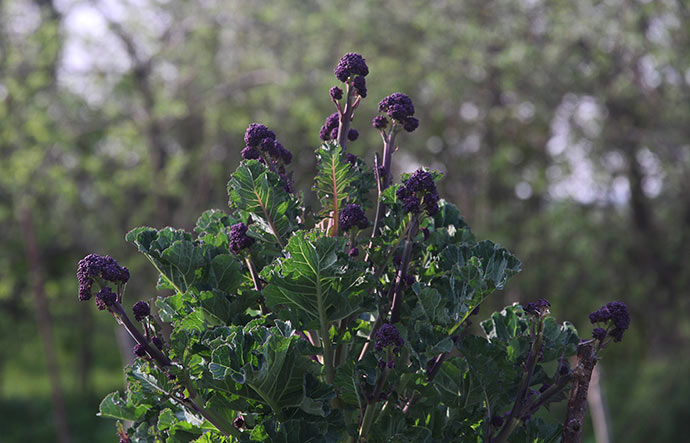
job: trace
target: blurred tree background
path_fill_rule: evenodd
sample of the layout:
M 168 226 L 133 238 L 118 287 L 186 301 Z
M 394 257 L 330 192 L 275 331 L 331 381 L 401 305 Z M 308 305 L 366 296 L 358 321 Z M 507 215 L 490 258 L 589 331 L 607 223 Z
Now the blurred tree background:
M 441 194 L 457 204 L 479 237 L 497 240 L 522 259 L 524 271 L 490 302 L 492 308 L 546 296 L 556 317 L 573 321 L 584 337 L 591 331 L 586 314 L 610 300 L 623 300 L 632 308 L 632 327 L 622 345 L 613 347 L 600 364 L 605 409 L 613 442 L 682 441 L 690 414 L 690 118 L 690 5 L 684 0 L 582 0 L 575 2 L 536 0 L 294 0 L 290 1 L 46 0 L 0 0 L 0 420 L 3 443 L 35 441 L 117 442 L 112 422 L 94 417 L 102 395 L 123 386 L 122 366 L 130 356 L 109 315 L 96 315 L 94 304 L 77 304 L 76 262 L 90 252 L 112 255 L 132 270 L 128 304 L 154 296 L 155 276 L 146 262 L 122 237 L 137 225 L 192 227 L 203 209 L 226 207 L 226 181 L 239 161 L 244 129 L 253 120 L 267 124 L 295 154 L 294 171 L 312 170 L 320 125 L 332 109 L 327 89 L 337 82 L 331 70 L 345 51 L 362 52 L 370 66 L 369 91 L 353 123 L 362 136 L 349 148 L 370 163 L 381 142 L 370 124 L 379 99 L 397 90 L 408 93 L 416 105 L 421 127 L 403 141 L 395 160 L 398 174 L 425 165 L 445 172 Z M 296 183 L 311 200 L 310 182 Z

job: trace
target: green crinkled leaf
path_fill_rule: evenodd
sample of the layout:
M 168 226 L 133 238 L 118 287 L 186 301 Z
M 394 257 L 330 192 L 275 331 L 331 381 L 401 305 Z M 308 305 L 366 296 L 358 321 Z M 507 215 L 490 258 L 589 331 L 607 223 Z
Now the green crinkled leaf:
M 218 247 L 228 248 L 228 228 L 239 221 L 219 209 L 212 209 L 204 212 L 197 221 L 194 231 L 198 233 L 201 241 L 207 244 Z
M 311 376 L 312 372 L 318 371 L 313 362 L 298 349 L 302 340 L 288 324 L 278 322 L 282 327 L 267 328 L 254 322 L 244 328 L 234 327 L 226 328 L 226 338 L 218 337 L 211 343 L 215 344 L 208 367 L 212 380 L 208 380 L 211 387 L 267 405 L 275 413 L 280 415 L 285 408 L 298 408 L 304 406 L 311 412 L 319 410 L 319 414 L 325 414 L 324 405 L 319 409 L 316 404 L 317 400 L 327 404 L 328 395 Z M 310 400 L 305 402 L 307 396 L 306 387 L 309 380 L 311 394 L 318 393 L 316 398 L 309 396 Z
M 307 233 L 299 230 L 290 240 L 285 250 L 289 256 L 280 260 L 277 264 L 264 273 L 268 283 L 263 293 L 269 306 L 286 307 L 291 310 L 296 320 L 305 328 L 318 328 L 322 324 L 340 320 L 360 310 L 363 290 L 365 286 L 361 271 L 354 261 L 348 266 L 343 253 L 347 239 L 340 237 L 320 237 L 315 233 Z
M 473 244 L 450 244 L 441 252 L 439 260 L 439 269 L 446 273 L 439 281 L 439 289 L 445 289 L 448 309 L 455 322 L 455 326 L 451 328 L 450 333 L 454 332 L 457 328 L 484 299 L 496 289 L 502 289 L 509 278 L 520 271 L 521 265 L 518 259 L 507 250 L 489 241 L 484 241 Z
M 160 273 L 158 289 L 174 289 L 179 292 L 183 293 L 192 288 L 199 290 L 217 289 L 227 294 L 234 294 L 242 283 L 241 265 L 234 254 L 230 254 L 228 250 L 191 239 L 191 234 L 178 230 L 168 228 L 158 231 L 152 228 L 143 227 L 132 230 L 127 236 L 128 241 L 136 245 L 140 251 L 144 253 Z
M 505 347 L 509 358 L 514 362 L 516 354 L 523 356 L 529 351 L 529 333 L 530 317 L 519 304 L 515 303 L 499 312 L 493 313 L 490 319 L 483 321 L 481 325 L 488 338 L 492 342 Z M 542 352 L 544 356 L 542 361 L 546 362 L 555 360 L 561 357 L 575 355 L 579 339 L 577 331 L 569 321 L 559 324 L 551 317 L 546 317 L 544 321 L 543 338 L 543 347 Z
M 228 184 L 228 190 L 230 197 L 230 203 L 242 211 L 249 213 L 260 229 L 258 233 L 264 241 L 285 243 L 291 232 L 297 228 L 297 201 L 292 195 L 285 191 L 279 177 L 267 169 L 267 167 L 254 160 L 242 162 L 231 178 Z
M 357 179 L 357 174 L 350 163 L 345 161 L 343 152 L 340 146 L 334 141 L 330 141 L 325 143 L 316 151 L 318 172 L 315 179 L 314 190 L 321 203 L 321 216 L 333 218 L 335 228 L 339 222 L 339 212 L 345 204 L 345 201 L 353 190 L 350 185 Z
M 124 420 L 137 420 L 144 416 L 149 409 L 149 405 L 141 405 L 135 406 L 128 401 L 121 398 L 119 392 L 115 391 L 107 395 L 101 402 L 99 408 L 99 416 L 119 419 Z

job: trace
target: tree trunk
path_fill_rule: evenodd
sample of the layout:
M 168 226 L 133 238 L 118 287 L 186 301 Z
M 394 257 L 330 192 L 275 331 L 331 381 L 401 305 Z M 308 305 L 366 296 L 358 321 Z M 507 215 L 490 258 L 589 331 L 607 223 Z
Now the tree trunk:
M 33 222 L 32 211 L 25 205 L 20 210 L 20 223 L 24 239 L 26 258 L 28 263 L 29 275 L 34 302 L 36 306 L 36 319 L 43 346 L 47 369 L 51 385 L 53 417 L 59 443 L 70 443 L 71 439 L 69 431 L 66 406 L 60 380 L 59 368 L 54 346 L 52 322 L 49 310 L 47 297 L 45 298 L 43 273 Z

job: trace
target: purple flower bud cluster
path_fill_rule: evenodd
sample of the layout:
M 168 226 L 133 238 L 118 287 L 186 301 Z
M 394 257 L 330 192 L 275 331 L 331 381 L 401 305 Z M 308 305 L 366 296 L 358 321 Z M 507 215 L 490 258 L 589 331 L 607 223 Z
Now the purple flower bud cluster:
M 380 351 L 388 347 L 394 347 L 393 351 L 397 353 L 399 347 L 403 345 L 404 342 L 398 330 L 395 325 L 387 323 L 381 326 L 375 334 L 375 350 Z
M 358 139 L 359 135 L 358 131 L 355 129 L 349 129 L 347 136 L 348 140 L 350 141 L 354 141 Z
M 343 93 L 342 89 L 336 86 L 334 86 L 329 90 L 329 94 L 332 100 L 336 101 L 342 99 L 343 95 Z
M 96 304 L 99 310 L 104 310 L 110 307 L 117 301 L 117 295 L 113 292 L 111 288 L 106 286 L 101 289 L 96 295 Z
M 611 322 L 613 326 L 612 330 L 608 331 L 608 335 L 613 338 L 615 342 L 620 342 L 625 331 L 629 328 L 630 322 L 630 317 L 628 309 L 624 302 L 614 301 L 602 306 L 600 309 L 589 314 L 589 319 L 592 324 L 599 323 L 606 323 Z M 593 337 L 603 341 L 601 330 L 607 331 L 603 328 L 594 328 Z
M 602 341 L 606 338 L 607 334 L 607 333 L 606 329 L 602 328 L 594 328 L 593 331 L 592 335 L 594 339 L 596 339 L 600 341 Z
M 372 119 L 372 126 L 377 129 L 383 129 L 387 127 L 388 121 L 386 117 L 382 115 L 378 115 Z
M 141 321 L 150 315 L 150 307 L 148 303 L 144 301 L 139 301 L 134 304 L 132 309 L 136 320 Z
M 290 151 L 281 144 L 276 141 L 276 136 L 274 132 L 270 130 L 264 125 L 256 123 L 251 123 L 245 133 L 244 139 L 246 146 L 241 153 L 242 157 L 247 160 L 256 159 L 260 159 L 261 155 L 260 151 L 264 152 L 274 160 L 278 162 L 282 162 L 286 165 L 290 163 L 292 159 L 292 155 Z
M 414 131 L 419 125 L 418 119 L 414 118 L 415 108 L 410 98 L 404 94 L 396 92 L 380 101 L 378 105 L 378 112 L 384 112 L 392 119 L 402 124 L 404 129 L 409 132 Z M 374 126 L 377 127 L 375 118 L 374 122 Z
M 344 55 L 339 61 L 334 71 L 335 76 L 342 82 L 346 82 L 351 77 L 356 75 L 364 77 L 369 74 L 369 70 L 364 59 L 361 54 L 350 52 Z
M 550 302 L 542 298 L 536 301 L 528 303 L 524 310 L 528 313 L 537 316 L 542 316 L 549 312 Z
M 337 112 L 328 116 L 320 130 L 320 138 L 324 141 L 333 140 L 337 139 L 337 136 L 339 124 L 339 116 Z
M 364 229 L 369 226 L 369 221 L 361 207 L 356 204 L 348 204 L 340 211 L 339 216 L 340 228 L 344 233 L 353 227 Z
M 352 258 L 357 257 L 359 254 L 359 249 L 355 247 L 350 249 L 348 255 Z
M 126 283 L 130 278 L 129 270 L 125 267 L 121 267 L 111 256 L 102 256 L 95 254 L 90 254 L 79 261 L 77 274 L 79 285 L 79 300 L 84 301 L 89 300 L 92 296 L 92 285 L 96 278 L 100 278 L 113 283 Z
M 358 158 L 355 154 L 350 153 L 346 153 L 345 158 L 346 162 L 350 163 L 353 166 L 355 166 L 357 162 Z
M 229 236 L 229 244 L 230 248 L 233 252 L 237 253 L 241 250 L 250 247 L 255 241 L 255 239 L 247 235 L 248 226 L 243 223 L 238 223 L 231 226 Z
M 432 174 L 420 168 L 406 180 L 402 186 L 396 191 L 396 196 L 403 204 L 403 210 L 407 213 L 420 213 L 423 207 L 430 216 L 434 215 L 439 211 L 438 203 L 440 198 L 436 188 Z
M 357 94 L 362 98 L 366 98 L 367 94 L 366 82 L 365 77 L 361 76 L 357 76 L 353 81 L 353 85 Z

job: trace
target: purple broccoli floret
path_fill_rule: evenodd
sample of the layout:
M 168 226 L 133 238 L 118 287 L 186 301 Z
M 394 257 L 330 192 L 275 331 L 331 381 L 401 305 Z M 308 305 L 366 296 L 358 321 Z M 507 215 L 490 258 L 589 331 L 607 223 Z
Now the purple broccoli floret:
M 241 157 L 247 160 L 256 159 L 260 158 L 260 153 L 255 147 L 247 146 L 241 151 Z
M 128 281 L 130 276 L 129 271 L 126 267 L 121 267 L 111 256 L 102 256 L 95 254 L 90 254 L 79 261 L 77 274 L 79 286 L 79 300 L 84 301 L 89 300 L 92 295 L 92 286 L 95 279 L 99 278 L 113 283 L 122 284 Z
M 350 52 L 344 55 L 339 61 L 333 72 L 340 81 L 345 82 L 353 75 L 365 76 L 368 75 L 369 71 L 365 61 L 361 54 Z
M 271 139 L 275 139 L 275 133 L 267 128 L 265 125 L 256 123 L 251 123 L 247 129 L 245 133 L 244 139 L 246 146 L 257 147 L 265 138 Z
M 366 81 L 365 77 L 359 76 L 354 79 L 353 84 L 357 94 L 363 98 L 366 98 L 367 94 Z
M 340 229 L 345 232 L 355 226 L 361 229 L 368 228 L 369 222 L 364 212 L 360 206 L 356 204 L 347 204 L 341 211 L 339 215 Z
M 330 97 L 331 95 L 332 100 L 336 101 L 342 99 L 343 95 L 343 93 L 342 89 L 336 86 L 333 86 L 329 91 Z
M 386 117 L 382 115 L 377 115 L 379 116 L 374 117 L 372 121 L 372 124 L 374 128 L 379 129 L 383 129 L 387 126 L 388 122 L 387 118 Z
M 346 153 L 345 160 L 352 165 L 356 165 L 358 158 L 355 154 L 350 153 Z
M 229 236 L 229 243 L 230 249 L 236 253 L 243 249 L 250 247 L 255 241 L 255 239 L 247 235 L 248 226 L 243 223 L 238 223 L 231 226 Z
M 408 118 L 415 114 L 415 109 L 411 100 L 407 95 L 396 92 L 381 100 L 378 105 L 378 112 L 386 112 L 390 118 L 404 124 Z
M 602 306 L 600 309 L 589 314 L 590 323 L 606 323 L 610 321 L 613 323 L 614 328 L 608 332 L 608 335 L 612 337 L 616 343 L 617 342 L 621 341 L 624 333 L 629 327 L 630 323 L 630 315 L 627 307 L 624 302 L 614 301 Z M 599 329 L 604 329 L 602 328 L 596 328 L 595 332 Z
M 407 117 L 404 122 L 403 127 L 407 132 L 412 132 L 417 129 L 419 125 L 419 121 L 417 118 L 413 117 Z
M 607 334 L 607 333 L 606 329 L 602 328 L 594 328 L 592 333 L 593 337 L 594 338 L 600 341 L 602 341 L 606 338 Z
M 111 288 L 106 286 L 101 289 L 96 295 L 96 304 L 99 310 L 104 310 L 112 306 L 117 300 L 117 295 L 113 292 Z
M 397 348 L 403 345 L 404 342 L 397 328 L 392 324 L 383 324 L 375 334 L 375 349 L 379 351 L 387 347 L 394 347 L 394 352 L 397 352 Z
M 525 312 L 530 314 L 539 316 L 543 315 L 549 311 L 550 303 L 545 299 L 541 298 L 534 302 L 529 302 L 525 308 L 524 307 Z
M 339 116 L 337 112 L 328 116 L 325 121 L 320 131 L 320 136 L 323 141 L 326 141 L 337 138 L 337 132 L 339 125 Z M 333 131 L 335 131 L 335 137 L 333 137 Z
M 429 215 L 434 216 L 439 210 L 438 203 L 440 198 L 436 188 L 434 179 L 432 174 L 420 168 L 406 180 L 401 187 L 396 190 L 396 196 L 403 204 L 403 210 L 407 213 L 419 213 L 423 207 Z
M 145 318 L 150 315 L 150 307 L 148 303 L 144 301 L 139 301 L 134 304 L 132 309 L 136 320 L 141 322 Z

